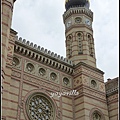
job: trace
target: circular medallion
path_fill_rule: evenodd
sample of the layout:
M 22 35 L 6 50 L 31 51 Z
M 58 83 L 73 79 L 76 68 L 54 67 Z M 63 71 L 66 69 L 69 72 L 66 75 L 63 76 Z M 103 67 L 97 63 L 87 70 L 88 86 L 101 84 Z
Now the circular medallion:
M 13 58 L 13 63 L 12 61 L 13 66 L 15 66 L 19 65 L 20 62 L 18 58 L 14 57 Z
M 70 84 L 69 83 L 69 79 L 65 77 L 64 79 L 63 77 L 63 83 L 66 85 Z
M 41 68 L 39 70 L 39 74 L 42 76 L 44 76 L 46 73 L 45 69 Z
M 80 17 L 76 17 L 75 20 L 76 23 L 80 23 L 82 20 Z
M 32 72 L 34 69 L 34 68 L 33 64 L 29 63 L 28 63 L 26 67 L 28 71 Z
M 51 79 L 55 81 L 57 79 L 57 75 L 55 73 L 51 73 L 50 76 Z

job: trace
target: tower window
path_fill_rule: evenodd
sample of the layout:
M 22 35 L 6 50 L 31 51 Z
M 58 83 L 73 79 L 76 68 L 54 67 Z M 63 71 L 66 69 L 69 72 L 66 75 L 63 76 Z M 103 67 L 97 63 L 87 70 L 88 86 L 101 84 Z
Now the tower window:
M 93 114 L 93 120 L 101 120 L 101 115 L 100 115 L 96 112 L 94 113 Z
M 78 54 L 83 54 L 82 46 L 83 36 L 81 32 L 77 33 L 77 34 L 76 38 L 78 42 Z
M 94 56 L 94 52 L 93 49 L 94 51 L 93 44 L 93 40 L 91 35 L 88 35 L 87 38 L 88 38 L 88 42 L 89 52 L 90 56 L 94 57 L 92 56 Z
M 67 40 L 67 44 L 69 57 L 73 56 L 72 55 L 72 35 L 69 35 Z
M 91 82 L 91 86 L 94 88 L 98 87 L 97 86 L 97 84 L 95 80 L 92 80 Z

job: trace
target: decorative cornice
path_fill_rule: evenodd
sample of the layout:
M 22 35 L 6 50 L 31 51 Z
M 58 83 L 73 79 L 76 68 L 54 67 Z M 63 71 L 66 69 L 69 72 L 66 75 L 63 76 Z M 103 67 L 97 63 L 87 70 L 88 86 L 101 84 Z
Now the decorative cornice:
M 105 83 L 106 91 L 106 95 L 108 96 L 112 95 L 116 93 L 118 93 L 118 87 L 119 89 L 118 84 L 118 77 L 113 79 L 107 79 L 109 80 Z
M 17 35 L 17 32 L 11 28 L 10 29 L 10 33 L 15 34 L 13 35 Z
M 65 19 L 66 19 L 73 14 L 85 14 L 91 18 L 92 20 L 93 18 L 93 12 L 92 11 L 87 9 L 88 8 L 82 7 L 78 7 L 76 8 L 71 8 L 67 11 L 64 12 L 63 17 L 64 22 L 65 24 Z
M 54 68 L 59 69 L 70 74 L 73 72 L 73 65 L 72 61 L 69 60 L 65 58 L 62 58 L 64 57 L 56 54 L 56 53 L 49 51 L 48 50 L 43 48 L 44 47 L 40 48 L 42 47 L 35 45 L 37 44 L 29 43 L 31 42 L 27 41 L 26 40 L 21 38 L 20 36 L 19 40 L 17 36 L 16 35 L 15 48 L 15 52 L 18 52 L 26 56 L 28 56 L 33 59 L 37 59 L 36 60 L 41 62 L 47 65 L 53 66 Z
M 108 96 L 112 95 L 116 93 L 118 93 L 118 87 L 114 87 L 114 88 L 109 89 L 111 90 L 106 91 L 106 95 Z
M 105 73 L 97 68 L 91 66 L 83 62 L 79 62 L 77 65 L 73 65 L 74 70 L 75 69 L 82 65 L 83 66 L 84 66 L 93 70 L 102 74 L 103 74 Z

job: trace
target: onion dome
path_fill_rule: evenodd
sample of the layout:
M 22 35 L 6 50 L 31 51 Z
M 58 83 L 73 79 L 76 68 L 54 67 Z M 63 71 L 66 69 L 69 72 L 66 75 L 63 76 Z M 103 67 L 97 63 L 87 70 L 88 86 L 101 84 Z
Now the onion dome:
M 69 8 L 80 7 L 85 7 L 89 9 L 90 4 L 89 0 L 66 0 L 65 3 L 65 7 L 67 11 Z

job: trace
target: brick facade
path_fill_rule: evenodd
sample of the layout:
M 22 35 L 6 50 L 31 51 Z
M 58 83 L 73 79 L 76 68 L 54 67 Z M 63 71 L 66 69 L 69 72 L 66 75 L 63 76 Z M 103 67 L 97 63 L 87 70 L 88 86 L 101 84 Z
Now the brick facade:
M 54 110 L 53 120 L 93 120 L 94 115 L 98 115 L 99 120 L 118 120 L 118 77 L 105 83 L 104 82 L 103 72 L 96 67 L 96 63 L 94 47 L 94 42 L 90 43 L 93 46 L 89 49 L 90 46 L 87 41 L 90 36 L 88 36 L 88 32 L 92 36 L 93 34 L 92 29 L 86 26 L 82 25 L 74 25 L 70 28 L 66 28 L 65 35 L 66 33 L 66 48 L 67 58 L 63 58 L 63 57 L 34 44 L 19 37 L 18 39 L 17 32 L 11 29 L 11 24 L 14 1 L 10 0 L 2 0 L 2 62 L 2 120 L 29 120 L 27 109 L 27 101 L 30 96 L 36 93 L 40 93 L 48 99 L 53 106 Z M 84 12 L 87 10 L 82 11 L 81 8 L 77 10 L 71 9 L 72 11 L 71 13 L 69 10 L 63 14 L 64 24 L 71 16 L 75 18 L 76 16 L 76 12 L 83 17 L 84 15 L 91 19 L 92 22 L 93 16 L 92 11 Z M 79 54 L 78 53 L 77 45 L 78 47 L 77 38 L 78 32 L 81 27 L 82 33 L 83 55 Z M 71 34 L 72 36 L 72 54 L 70 57 L 70 39 L 67 38 Z M 74 95 L 64 95 L 68 92 L 73 92 L 74 90 L 80 94 Z M 64 93 L 60 97 L 58 97 L 59 93 Z M 49 97 L 53 94 L 54 92 L 54 97 Z M 94 41 L 93 37 L 90 38 Z M 92 56 L 89 56 L 91 52 Z M 38 119 L 39 114 L 36 118 Z

